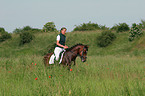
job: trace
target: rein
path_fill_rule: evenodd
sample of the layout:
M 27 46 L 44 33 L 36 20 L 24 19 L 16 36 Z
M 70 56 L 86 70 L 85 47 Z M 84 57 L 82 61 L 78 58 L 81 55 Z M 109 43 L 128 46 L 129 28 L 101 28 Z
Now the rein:
M 84 47 L 83 50 L 80 52 L 82 52 L 82 56 L 79 55 L 70 50 L 70 52 L 76 55 L 82 57 L 80 58 L 85 58 L 83 57 L 87 58 L 87 56 L 83 56 L 84 51 Z

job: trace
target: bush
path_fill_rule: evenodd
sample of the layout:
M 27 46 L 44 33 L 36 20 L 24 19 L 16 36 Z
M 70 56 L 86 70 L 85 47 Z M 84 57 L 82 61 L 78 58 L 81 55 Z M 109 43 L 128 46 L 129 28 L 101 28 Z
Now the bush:
M 128 25 L 125 23 L 119 23 L 117 26 L 117 24 L 112 27 L 111 30 L 115 30 L 116 32 L 120 32 L 129 31 L 129 25 Z
M 5 32 L 5 29 L 1 27 L 0 28 L 0 33 L 3 32 Z
M 73 31 L 89 31 L 101 29 L 101 30 L 108 29 L 104 24 L 104 26 L 102 25 L 98 25 L 97 23 L 93 23 L 89 22 L 90 23 L 84 23 L 77 26 L 75 24 L 75 29 L 74 27 Z
M 1 27 L 0 28 L 0 34 L 2 34 L 6 33 L 5 29 Z
M 25 26 L 25 28 L 24 26 L 22 30 L 25 31 L 29 31 L 33 29 L 29 26 Z
M 110 31 L 103 31 L 101 35 L 98 37 L 97 38 L 97 45 L 101 47 L 105 47 L 112 43 L 112 41 L 116 38 L 115 34 Z
M 89 31 L 93 30 L 100 29 L 99 25 L 94 23 L 88 22 L 90 23 L 84 23 L 78 26 L 74 25 L 76 26 L 73 31 Z
M 141 29 L 140 27 L 139 29 L 139 24 L 138 26 L 135 22 L 133 25 L 132 23 L 132 27 L 129 33 L 130 33 L 129 40 L 130 41 L 132 41 L 136 38 L 140 37 L 143 33 Z
M 22 32 L 20 35 L 20 45 L 24 45 L 25 43 L 29 43 L 33 40 L 34 36 L 33 34 L 27 31 L 26 32 Z
M 26 26 L 22 28 L 16 28 L 13 32 L 13 33 L 20 34 L 20 33 L 28 31 L 32 33 L 42 32 L 41 29 L 33 28 L 30 27 L 30 26 Z
M 4 33 L 0 36 L 0 42 L 2 42 L 8 39 L 11 39 L 12 38 L 11 34 L 10 34 L 6 32 Z
M 145 29 L 145 20 L 141 20 L 141 21 L 142 22 L 137 25 L 139 27 L 137 28 L 144 29 Z
M 117 31 L 118 25 L 116 24 L 110 29 L 113 30 Z
M 49 22 L 45 24 L 43 28 L 43 31 L 46 32 L 51 32 L 56 31 L 58 30 L 54 27 L 56 27 L 54 23 L 55 22 Z
M 21 28 L 17 28 L 12 32 L 18 34 L 22 32 L 22 29 Z

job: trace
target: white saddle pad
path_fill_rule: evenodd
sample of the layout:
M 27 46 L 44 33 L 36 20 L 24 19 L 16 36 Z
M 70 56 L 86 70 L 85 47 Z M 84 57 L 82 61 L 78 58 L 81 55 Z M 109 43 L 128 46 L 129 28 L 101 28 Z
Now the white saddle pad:
M 53 53 L 51 57 L 50 56 L 49 64 L 54 64 L 55 55 Z M 61 64 L 63 56 L 65 51 L 64 51 L 61 56 L 59 63 L 60 64 Z
M 49 64 L 54 64 L 54 60 L 55 56 L 56 55 L 52 54 L 49 61 Z

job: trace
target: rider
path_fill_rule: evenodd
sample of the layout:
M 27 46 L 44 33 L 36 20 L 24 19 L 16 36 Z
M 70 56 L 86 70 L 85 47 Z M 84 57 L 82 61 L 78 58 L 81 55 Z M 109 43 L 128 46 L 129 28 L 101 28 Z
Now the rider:
M 68 46 L 66 46 L 65 41 L 66 43 L 66 38 L 65 34 L 67 29 L 64 27 L 62 27 L 60 31 L 60 33 L 61 34 L 57 35 L 57 41 L 56 46 L 54 52 L 54 54 L 57 62 L 59 60 L 59 56 L 60 54 L 63 50 L 68 48 Z

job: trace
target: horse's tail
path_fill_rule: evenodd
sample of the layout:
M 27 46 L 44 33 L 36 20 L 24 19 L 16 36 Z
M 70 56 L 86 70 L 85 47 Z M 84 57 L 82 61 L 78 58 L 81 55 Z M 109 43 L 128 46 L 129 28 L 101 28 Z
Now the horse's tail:
M 44 64 L 45 66 L 49 66 L 49 60 L 51 56 L 53 53 L 49 53 L 45 55 L 43 59 Z

